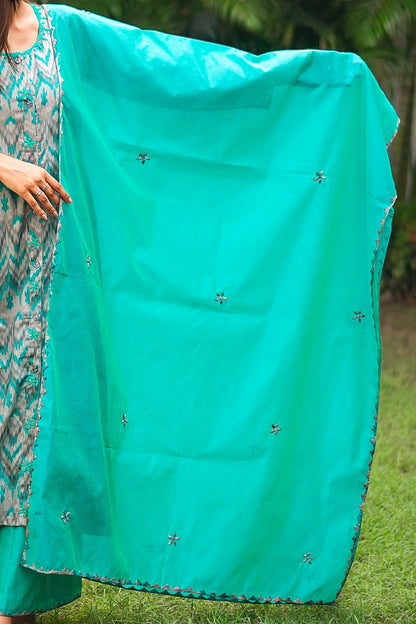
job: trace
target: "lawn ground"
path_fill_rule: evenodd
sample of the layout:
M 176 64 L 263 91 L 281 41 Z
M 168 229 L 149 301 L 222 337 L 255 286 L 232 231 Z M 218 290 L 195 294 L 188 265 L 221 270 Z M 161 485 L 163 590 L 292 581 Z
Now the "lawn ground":
M 335 606 L 311 607 L 288 605 L 252 605 L 208 602 L 151 595 L 85 582 L 82 599 L 69 606 L 38 618 L 42 624 L 110 624 L 114 623 L 165 624 L 187 623 L 192 624 L 375 624 L 416 623 L 416 304 L 385 303 L 381 309 L 383 360 L 380 411 L 377 444 L 358 550 L 349 578 Z

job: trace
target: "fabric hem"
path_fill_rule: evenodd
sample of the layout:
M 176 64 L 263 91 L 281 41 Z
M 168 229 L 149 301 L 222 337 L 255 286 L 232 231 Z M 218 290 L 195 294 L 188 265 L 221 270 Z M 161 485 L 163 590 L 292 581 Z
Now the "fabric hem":
M 43 568 L 38 568 L 34 565 L 30 566 L 26 565 L 27 569 L 44 574 L 56 575 L 75 576 L 81 577 L 88 580 L 129 590 L 188 598 L 192 598 L 215 601 L 221 601 L 239 603 L 262 604 L 287 604 L 329 606 L 334 604 L 334 601 L 302 601 L 299 599 L 276 597 L 250 596 L 221 593 L 223 594 L 210 593 L 203 590 L 198 591 L 191 588 L 183 588 L 179 586 L 174 586 L 154 584 L 138 580 L 134 581 L 126 579 L 111 579 L 97 575 L 90 575 L 79 571 L 64 569 L 59 571 L 55 569 L 47 570 Z
M 389 148 L 395 139 L 397 135 L 400 125 L 401 121 L 400 118 L 398 118 L 395 131 L 394 132 L 388 143 L 386 145 L 387 149 Z
M 21 616 L 41 614 L 67 605 L 72 603 L 80 598 L 81 594 L 79 594 L 63 602 L 55 603 L 50 606 L 46 608 L 37 610 L 29 611 L 24 611 L 15 613 L 5 612 L 0 611 L 0 616 L 9 617 Z
M 379 289 L 381 272 L 383 267 L 389 241 L 390 237 L 390 229 L 385 227 L 386 222 L 391 221 L 393 214 L 393 207 L 398 195 L 391 198 L 390 203 L 385 210 L 385 217 L 381 219 L 380 228 L 377 233 L 378 237 L 375 242 L 372 265 L 370 272 L 370 290 L 372 302 L 372 318 L 378 354 L 377 361 L 376 402 L 374 412 L 374 423 L 372 427 L 373 436 L 371 440 L 370 455 L 364 488 L 361 496 L 362 502 L 359 506 L 356 525 L 354 526 L 355 534 L 352 539 L 353 543 L 344 579 L 338 592 L 336 598 L 340 595 L 347 579 L 353 563 L 358 545 L 365 503 L 368 492 L 371 471 L 376 445 L 376 437 L 378 425 L 379 405 L 381 370 L 381 347 L 379 323 L 379 298 L 374 287 Z M 390 145 L 397 133 L 398 125 L 395 132 L 388 145 Z

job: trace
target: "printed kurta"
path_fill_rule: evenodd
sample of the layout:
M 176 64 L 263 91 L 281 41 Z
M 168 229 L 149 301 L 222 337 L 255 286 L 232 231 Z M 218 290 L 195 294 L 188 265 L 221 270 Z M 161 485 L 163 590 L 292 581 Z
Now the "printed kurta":
M 17 526 L 26 524 L 28 490 L 32 473 L 33 446 L 36 435 L 40 393 L 39 387 L 52 256 L 56 234 L 57 220 L 49 215 L 47 223 L 40 219 L 19 196 L 0 183 L 0 415 L 0 525 Z M 23 54 L 14 54 L 15 68 L 11 66 L 5 54 L 0 56 L 0 151 L 13 157 L 41 166 L 54 176 L 58 176 L 59 82 L 59 77 L 46 9 L 32 5 L 39 20 L 39 36 L 34 46 Z
M 81 591 L 81 579 L 52 575 L 44 575 L 29 571 L 19 565 L 25 540 L 28 492 L 32 470 L 34 440 L 36 436 L 40 394 L 39 385 L 45 336 L 45 321 L 50 283 L 51 264 L 56 235 L 57 220 L 49 216 L 47 222 L 42 221 L 19 196 L 0 183 L 0 465 L 0 615 L 11 616 L 50 610 L 78 598 Z M 15 66 L 13 70 L 5 54 L 0 55 L 0 152 L 43 167 L 53 176 L 58 177 L 59 106 L 60 102 L 59 76 L 47 9 L 32 5 L 39 20 L 39 35 L 35 45 L 24 53 L 14 54 Z

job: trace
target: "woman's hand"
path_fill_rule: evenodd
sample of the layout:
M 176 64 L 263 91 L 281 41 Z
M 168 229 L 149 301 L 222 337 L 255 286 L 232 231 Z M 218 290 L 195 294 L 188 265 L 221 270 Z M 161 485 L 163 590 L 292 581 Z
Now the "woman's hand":
M 9 156 L 4 154 L 0 154 L 0 181 L 12 191 L 16 193 L 24 199 L 39 217 L 47 221 L 46 211 L 57 218 L 58 214 L 52 203 L 59 207 L 60 198 L 67 203 L 72 203 L 70 196 L 63 188 L 60 183 L 42 168 L 38 166 Z

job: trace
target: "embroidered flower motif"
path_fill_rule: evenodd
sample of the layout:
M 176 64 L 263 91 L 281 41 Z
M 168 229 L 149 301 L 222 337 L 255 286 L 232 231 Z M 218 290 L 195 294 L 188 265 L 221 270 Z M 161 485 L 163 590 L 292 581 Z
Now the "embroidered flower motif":
M 360 324 L 362 320 L 364 317 L 365 319 L 365 314 L 363 314 L 361 310 L 357 311 L 354 311 L 354 315 L 353 320 L 357 320 Z
M 27 518 L 28 514 L 28 510 L 26 505 L 22 502 L 20 504 L 19 514 L 24 518 Z
M 39 338 L 40 334 L 40 332 L 39 332 L 34 329 L 29 328 L 29 340 L 36 340 Z
M 174 536 L 168 535 L 169 542 L 168 545 L 172 545 L 176 546 L 177 543 L 180 539 L 181 538 L 176 535 L 176 531 L 173 535 Z
M 128 421 L 126 415 L 123 415 L 123 419 L 122 419 L 121 423 L 123 426 L 124 429 L 128 423 Z
M 281 431 L 281 427 L 280 429 L 279 424 L 273 425 L 272 423 L 272 430 L 269 432 L 273 434 L 273 432 L 276 437 L 278 433 L 279 432 Z
M 224 295 L 224 292 L 220 293 L 217 293 L 217 299 L 214 301 L 219 302 L 220 305 L 223 305 L 225 301 L 229 300 L 227 299 L 229 298 Z
M 36 416 L 32 415 L 34 416 L 32 416 L 26 420 L 25 425 L 25 429 L 26 433 L 29 433 L 30 430 L 36 427 Z
M 32 95 L 29 89 L 23 89 L 19 91 L 18 92 L 18 101 L 25 103 L 28 108 L 29 106 L 29 108 L 33 106 Z
M 23 99 L 23 100 L 32 98 L 31 97 L 31 93 L 29 89 L 23 89 L 18 91 L 18 95 L 19 99 Z
M 28 243 L 29 247 L 31 247 L 32 250 L 34 250 L 39 247 L 41 243 L 40 242 L 38 237 L 34 234 L 32 234 L 32 238 L 31 242 Z
M 326 178 L 323 171 L 319 171 L 321 172 L 316 172 L 316 176 L 314 179 L 314 181 L 318 181 L 319 184 L 321 184 L 323 180 L 327 179 Z
M 30 387 L 34 387 L 37 386 L 39 382 L 39 377 L 34 373 L 32 372 L 28 375 L 27 382 Z
M 32 139 L 30 135 L 26 132 L 24 134 L 24 140 L 23 147 L 31 149 L 33 149 L 36 143 L 34 139 Z
M 88 255 L 86 259 L 86 262 L 89 269 L 91 266 L 91 259 L 89 255 Z
M 149 158 L 146 151 L 145 153 L 139 153 L 138 156 L 137 160 L 142 162 L 141 163 L 144 165 L 146 162 L 146 161 L 150 160 L 150 156 Z
M 19 468 L 20 467 L 22 474 L 31 473 L 33 469 L 33 467 L 32 462 L 28 461 L 29 460 L 25 460 L 20 464 Z
M 65 524 L 71 520 L 70 516 L 70 512 L 66 511 L 61 515 L 61 518 Z
M 33 294 L 39 291 L 40 289 L 40 280 L 36 281 L 32 278 L 29 282 L 29 289 Z
M 303 554 L 304 560 L 303 558 L 303 563 L 307 563 L 311 564 L 313 559 L 315 559 L 315 557 L 311 556 L 311 553 L 309 552 L 305 554 Z

